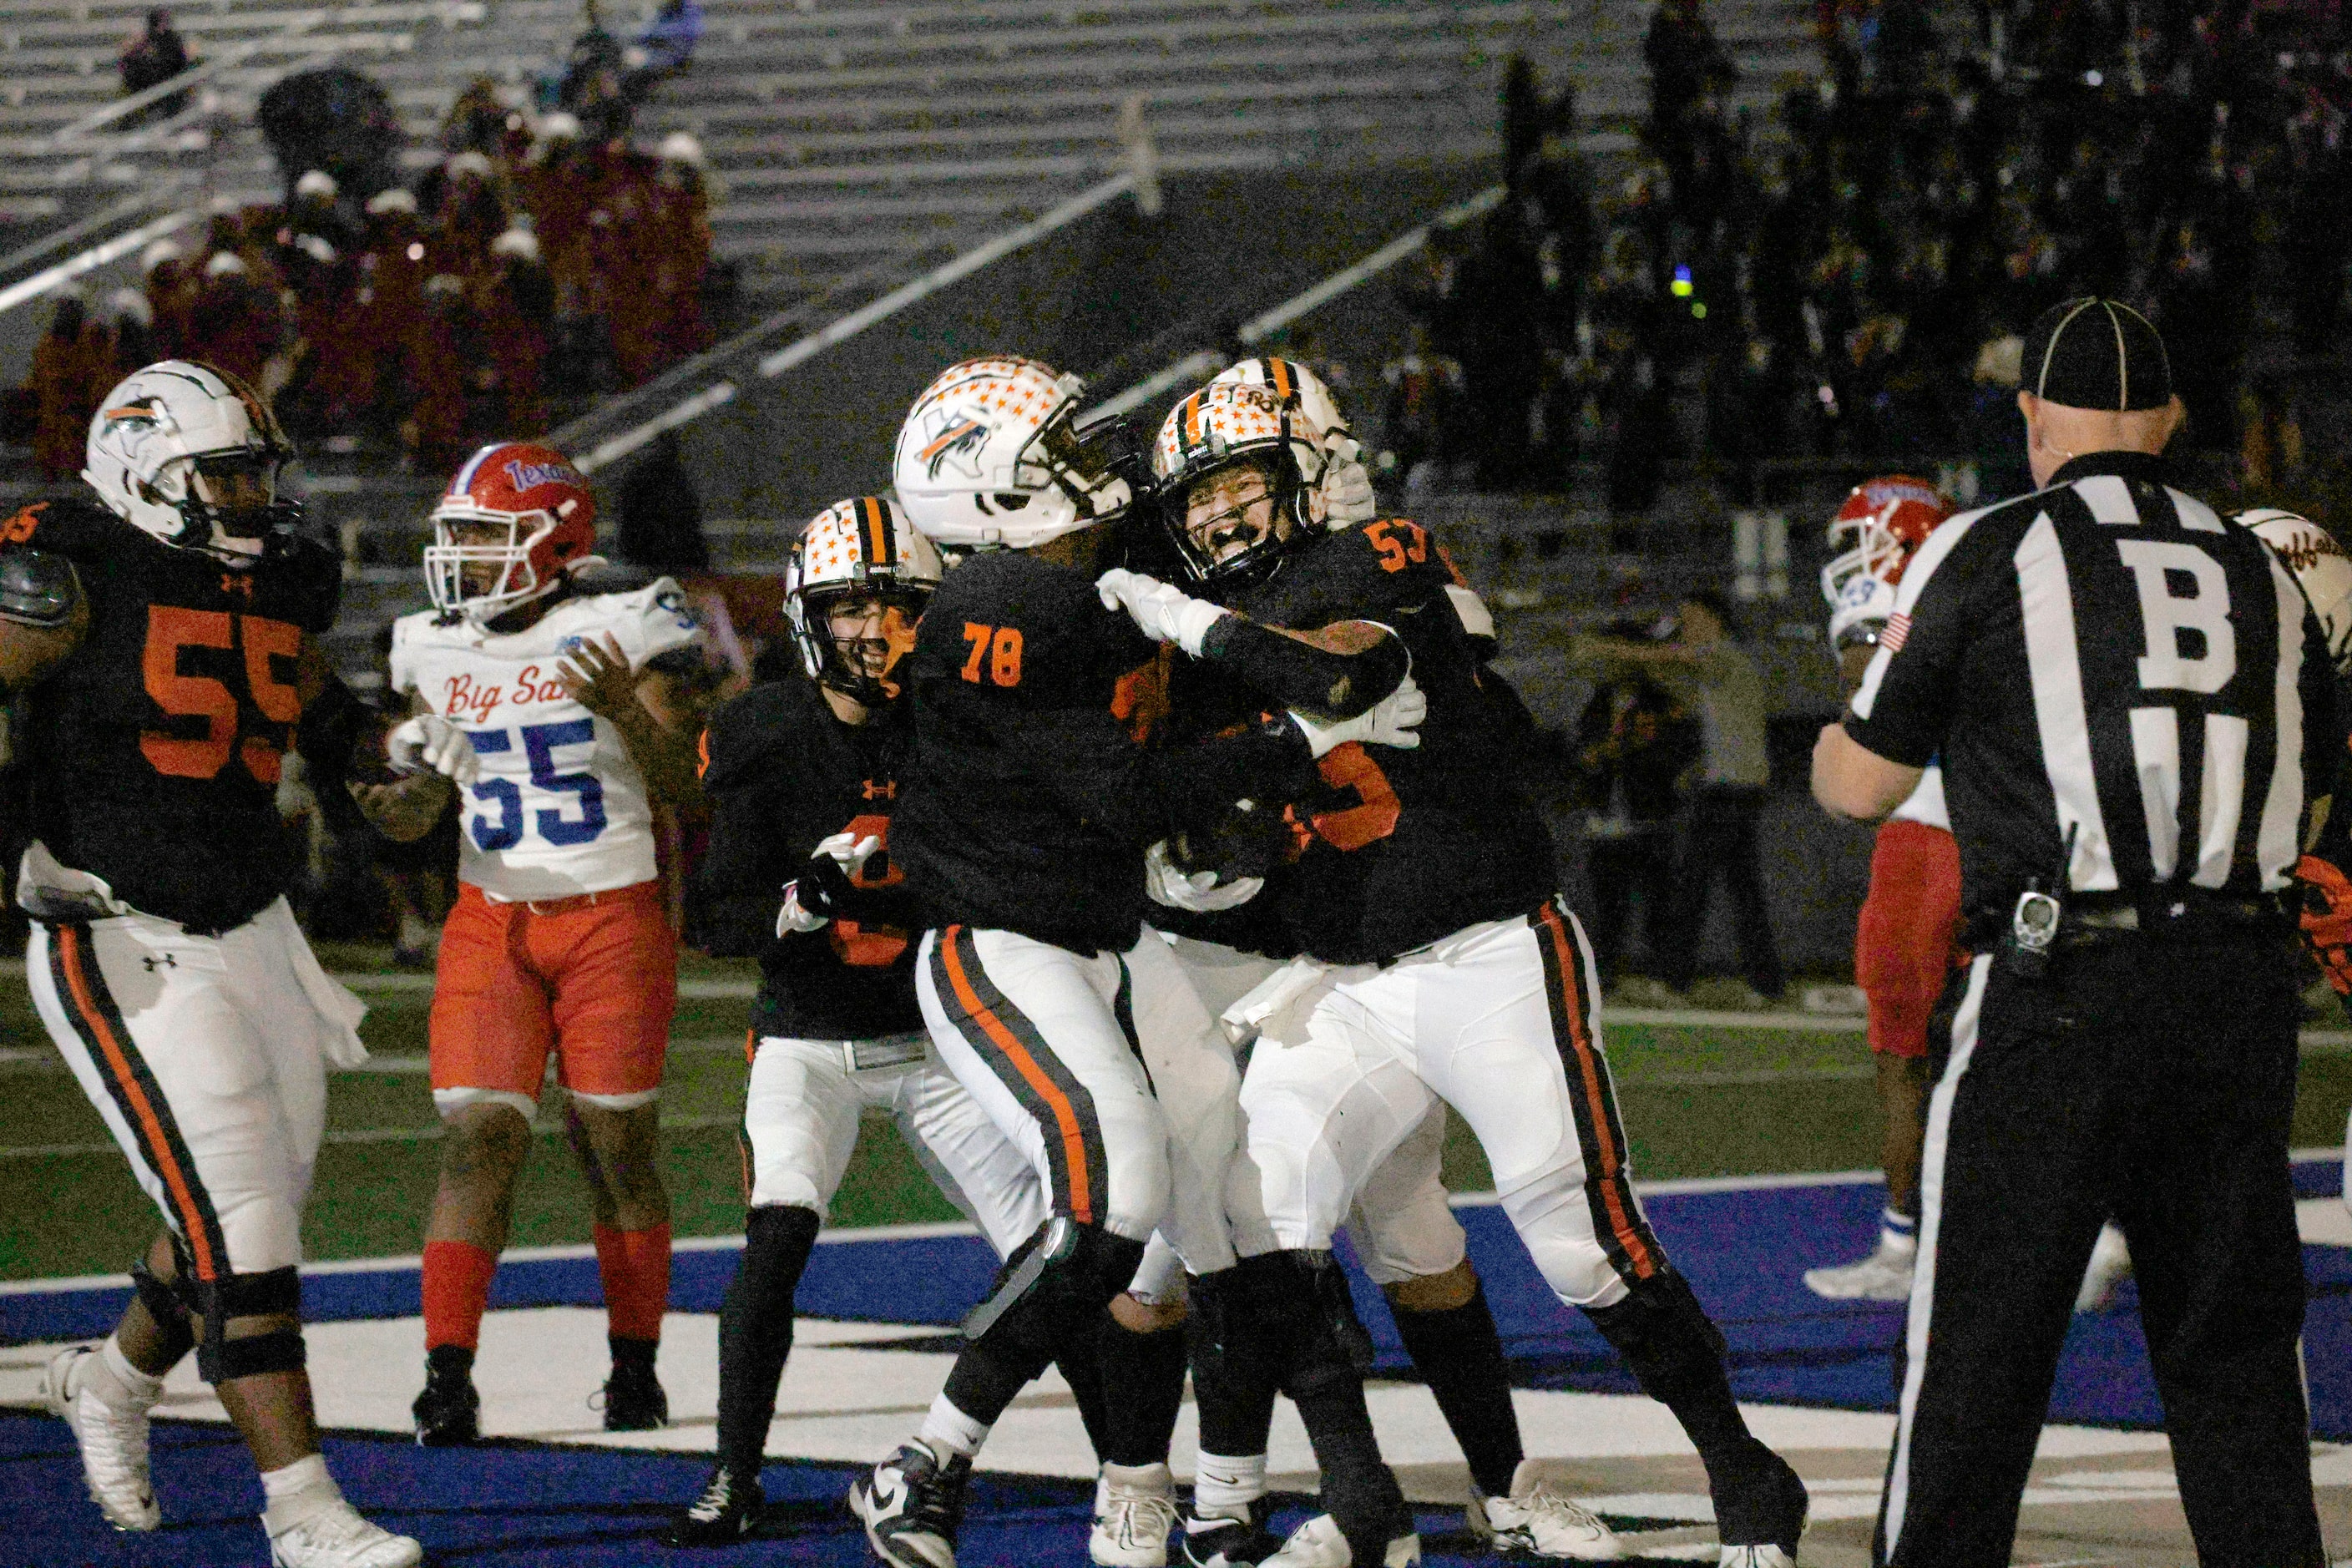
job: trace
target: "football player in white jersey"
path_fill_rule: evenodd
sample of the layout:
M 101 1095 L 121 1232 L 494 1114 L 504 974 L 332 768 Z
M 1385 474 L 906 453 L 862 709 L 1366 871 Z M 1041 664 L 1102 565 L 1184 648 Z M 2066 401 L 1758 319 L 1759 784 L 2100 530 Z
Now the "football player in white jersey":
M 431 1088 L 447 1132 L 423 1259 L 428 1380 L 415 1406 L 418 1442 L 436 1446 L 477 1439 L 478 1400 L 469 1378 L 483 1313 L 550 1056 L 568 1093 L 568 1131 L 589 1183 L 614 1367 L 604 1390 L 605 1428 L 634 1431 L 665 1425 L 667 1405 L 653 1366 L 667 1294 L 670 1210 L 656 1168 L 657 1097 L 676 993 L 676 942 L 657 875 L 654 805 L 700 809 L 688 693 L 699 658 L 698 625 L 669 579 L 621 595 L 579 593 L 574 576 L 594 560 L 594 504 L 583 479 L 563 456 L 542 446 L 509 442 L 485 447 L 466 463 L 436 509 L 425 568 L 435 608 L 396 622 L 390 658 L 393 689 L 470 737 L 481 773 L 461 795 L 460 896 L 443 933 L 430 1025 Z M 362 803 L 394 837 L 424 831 L 446 805 L 447 787 L 417 779 L 372 791 Z

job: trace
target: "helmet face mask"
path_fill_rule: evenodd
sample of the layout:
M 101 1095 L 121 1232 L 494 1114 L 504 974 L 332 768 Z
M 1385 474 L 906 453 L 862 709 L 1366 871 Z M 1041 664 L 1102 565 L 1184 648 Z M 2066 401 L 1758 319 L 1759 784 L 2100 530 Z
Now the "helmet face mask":
M 898 508 L 922 534 L 940 544 L 967 548 L 1028 548 L 1124 513 L 1135 494 L 1108 446 L 1074 425 L 1083 383 L 1031 359 L 1004 355 L 964 361 L 943 373 L 913 404 L 899 431 L 894 460 L 894 489 Z
M 1326 462 L 1324 452 L 1300 423 L 1295 403 L 1255 384 L 1220 380 L 1205 386 L 1171 410 L 1154 443 L 1152 456 L 1166 525 L 1187 574 L 1199 584 L 1227 589 L 1263 580 L 1276 570 L 1287 551 L 1317 530 L 1316 492 Z M 1255 495 L 1238 476 L 1255 474 L 1263 489 Z
M 851 586 L 804 595 L 803 612 L 808 639 L 816 651 L 812 679 L 870 708 L 897 700 L 904 688 L 894 677 L 899 664 L 914 649 L 916 627 L 929 594 L 899 585 L 871 592 Z
M 1951 514 L 1948 506 L 1930 483 L 1896 474 L 1869 480 L 1853 489 L 1826 531 L 1831 558 L 1821 571 L 1822 591 L 1832 610 L 1830 630 L 1833 653 L 1874 642 L 1895 608 L 1896 590 L 1909 560 L 1932 531 Z
M 1203 584 L 1237 584 L 1254 581 L 1268 574 L 1298 530 L 1291 496 L 1285 494 L 1283 466 L 1262 455 L 1251 455 L 1199 474 L 1180 495 L 1181 515 L 1171 512 L 1170 524 L 1188 570 Z
M 164 361 L 135 372 L 109 392 L 89 426 L 83 476 L 109 509 L 165 544 L 204 552 L 234 568 L 248 568 L 263 558 L 273 541 L 289 533 L 302 514 L 299 503 L 277 495 L 279 470 L 295 457 L 291 444 L 259 395 L 229 375 L 194 362 Z
M 534 443 L 499 443 L 481 448 L 461 468 L 431 516 L 436 538 L 424 551 L 424 567 L 431 602 L 446 616 L 462 616 L 481 625 L 564 587 L 573 573 L 599 562 L 593 553 L 595 508 L 584 480 L 562 455 Z
M 840 500 L 811 521 L 793 542 L 785 574 L 785 610 L 805 673 L 811 680 L 872 710 L 896 701 L 904 690 L 897 672 L 914 647 L 917 622 L 944 574 L 938 552 L 887 500 L 869 496 Z

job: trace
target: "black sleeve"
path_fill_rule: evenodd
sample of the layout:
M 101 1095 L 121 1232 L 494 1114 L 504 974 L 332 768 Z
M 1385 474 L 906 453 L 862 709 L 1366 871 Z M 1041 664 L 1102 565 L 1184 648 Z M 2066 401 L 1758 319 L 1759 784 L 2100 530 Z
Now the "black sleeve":
M 706 848 L 688 887 L 687 941 L 716 957 L 758 956 L 775 942 L 775 922 L 783 884 L 790 879 L 789 846 L 783 841 L 792 790 L 788 749 L 771 742 L 780 737 L 771 689 L 756 688 L 715 712 L 705 735 L 704 790 L 712 813 Z
M 328 545 L 296 535 L 284 544 L 286 571 L 293 585 L 296 613 L 292 618 L 301 629 L 317 637 L 331 630 L 338 619 L 342 584 L 342 562 Z
M 1367 711 L 1395 690 L 1408 673 L 1411 659 L 1402 639 L 1392 629 L 1370 621 L 1344 621 L 1313 631 L 1292 631 L 1264 626 L 1240 615 L 1228 615 L 1213 625 L 1203 642 L 1203 657 L 1280 708 L 1300 709 L 1324 719 L 1348 719 Z

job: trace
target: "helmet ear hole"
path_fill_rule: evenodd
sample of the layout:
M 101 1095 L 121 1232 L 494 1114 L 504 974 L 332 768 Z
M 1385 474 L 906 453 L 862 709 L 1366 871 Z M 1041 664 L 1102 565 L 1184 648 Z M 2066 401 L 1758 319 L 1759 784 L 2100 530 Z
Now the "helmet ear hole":
M 1031 498 L 1026 494 L 1019 492 L 999 492 L 992 498 L 999 509 L 1005 511 L 1017 510 L 1026 507 Z

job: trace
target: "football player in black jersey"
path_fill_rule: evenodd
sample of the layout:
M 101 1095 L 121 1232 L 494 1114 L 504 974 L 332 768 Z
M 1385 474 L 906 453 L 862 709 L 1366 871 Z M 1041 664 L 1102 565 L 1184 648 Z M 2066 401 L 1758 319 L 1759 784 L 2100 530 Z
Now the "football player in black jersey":
M 161 1520 L 147 1470 L 148 1416 L 168 1373 L 191 1349 L 260 1468 L 273 1563 L 283 1568 L 396 1568 L 420 1561 L 418 1543 L 370 1524 L 342 1498 L 320 1457 L 299 1324 L 299 1221 L 324 1127 L 325 1068 L 365 1058 L 354 1028 L 364 1008 L 318 966 L 284 899 L 293 862 L 274 803 L 285 752 L 298 749 L 322 796 L 341 789 L 357 752 L 382 758 L 386 737 L 336 676 L 317 641 L 336 616 L 341 567 L 334 553 L 291 532 L 294 507 L 276 498 L 277 473 L 292 451 L 265 404 L 232 376 L 172 360 L 136 372 L 108 394 L 91 424 L 84 477 L 103 506 L 75 499 L 33 504 L 0 527 L 0 669 L 21 697 L 30 811 L 16 886 L 34 926 L 26 973 L 39 1015 L 169 1226 L 132 1271 L 135 1298 L 105 1343 L 66 1350 L 48 1367 L 47 1398 L 75 1432 L 91 1496 L 116 1529 L 152 1531 Z M 463 734 L 436 721 L 394 731 L 393 761 L 467 777 L 474 759 Z
M 1231 1013 L 1282 1049 L 1255 1051 L 1244 1091 L 1248 1155 L 1257 1169 L 1272 1246 L 1313 1256 L 1327 1251 L 1363 1182 L 1443 1100 L 1464 1116 L 1488 1155 L 1503 1205 L 1556 1295 L 1586 1311 L 1651 1394 L 1673 1409 L 1707 1463 L 1727 1568 L 1775 1568 L 1792 1560 L 1805 1515 L 1805 1490 L 1792 1470 L 1748 1431 L 1728 1387 L 1719 1336 L 1641 1215 L 1593 1006 L 1598 985 L 1581 931 L 1554 892 L 1550 837 L 1517 784 L 1496 706 L 1445 590 L 1453 576 L 1423 529 L 1397 518 L 1319 535 L 1303 527 L 1301 472 L 1285 403 L 1261 388 L 1229 383 L 1204 387 L 1170 413 L 1152 451 L 1186 567 L 1214 600 L 1269 626 L 1320 626 L 1350 616 L 1396 628 L 1429 702 L 1419 749 L 1387 752 L 1344 745 L 1319 758 L 1318 783 L 1294 804 L 1302 840 L 1297 859 L 1266 882 L 1303 959 Z M 1157 582 L 1123 574 L 1104 581 L 1147 631 L 1194 648 L 1213 607 Z M 1332 1563 L 1295 1542 L 1271 1562 Z
M 1187 752 L 1181 778 L 1137 742 L 1159 712 L 1158 652 L 1100 600 L 1095 581 L 1130 487 L 1071 423 L 1080 386 L 1034 362 L 1003 356 L 952 366 L 917 401 L 899 434 L 895 489 L 914 526 L 940 544 L 971 551 L 925 612 L 909 664 L 916 748 L 893 822 L 896 858 L 934 923 L 918 953 L 917 989 L 940 1057 L 1043 1173 L 1053 1217 L 1014 1253 L 1003 1283 L 966 1324 L 967 1343 L 920 1432 L 852 1488 L 852 1502 L 878 1556 L 899 1568 L 949 1568 L 972 1456 L 1013 1395 L 1131 1282 L 1155 1226 L 1195 1273 L 1231 1266 L 1223 1191 L 1234 1145 L 1236 1085 L 1230 1052 L 1160 942 L 1141 932 L 1147 847 L 1167 837 L 1170 805 L 1201 784 L 1234 797 L 1300 787 L 1318 751 L 1356 736 L 1401 735 L 1411 692 L 1314 689 L 1308 713 L 1277 715 Z M 1281 671 L 1319 657 L 1308 645 L 1251 627 L 1223 638 L 1213 656 L 1272 668 L 1263 683 L 1285 690 Z M 1383 1528 L 1402 1510 L 1384 1469 L 1363 1485 Z
M 676 1545 L 722 1545 L 751 1530 L 765 1501 L 758 1479 L 781 1375 L 793 1342 L 794 1293 L 868 1109 L 890 1112 L 945 1194 L 1006 1255 L 1047 1217 L 1037 1171 L 941 1064 L 925 1031 L 913 979 L 916 940 L 924 923 L 891 854 L 890 829 L 909 738 L 901 667 L 942 571 L 938 552 L 882 498 L 857 497 L 836 503 L 810 522 L 794 542 L 785 574 L 787 612 L 805 677 L 755 687 L 715 713 L 705 736 L 704 789 L 715 815 L 689 895 L 688 940 L 717 955 L 759 957 L 763 979 L 751 1025 L 751 1069 L 741 1135 L 747 1200 L 746 1247 L 721 1310 L 717 1464 L 700 1496 L 675 1518 L 667 1538 Z M 1099 1423 L 1097 1378 L 1066 1353 L 1062 1363 L 1092 1433 Z

